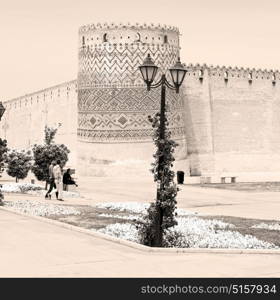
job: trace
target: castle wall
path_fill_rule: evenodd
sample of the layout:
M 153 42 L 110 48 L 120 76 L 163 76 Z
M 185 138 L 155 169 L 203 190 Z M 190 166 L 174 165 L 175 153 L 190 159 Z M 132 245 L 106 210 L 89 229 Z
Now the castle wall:
M 1 121 L 1 137 L 7 139 L 9 149 L 31 149 L 33 144 L 39 144 L 43 143 L 45 125 L 52 127 L 57 127 L 61 124 L 55 138 L 56 143 L 64 143 L 70 150 L 68 166 L 76 167 L 77 113 L 77 100 L 76 81 L 71 81 L 59 85 L 3 102 L 6 110 Z
M 189 163 L 190 173 L 191 176 L 197 176 L 211 174 L 214 172 L 214 154 L 212 134 L 212 110 L 209 92 L 209 87 L 210 83 L 208 77 L 205 78 L 203 84 L 199 79 L 199 70 L 190 69 L 186 75 L 184 83 L 185 105 L 185 125 L 187 149 L 187 155 Z
M 191 159 L 191 167 L 199 165 L 201 175 L 217 175 L 221 176 L 232 175 L 246 178 L 253 173 L 280 173 L 280 137 L 279 132 L 280 106 L 279 73 L 265 70 L 246 69 L 200 66 L 196 66 L 190 66 L 189 76 L 186 78 L 187 90 L 186 104 L 188 117 L 186 121 L 188 152 Z M 205 152 L 212 153 L 212 160 L 209 156 L 207 163 L 202 159 Z M 207 117 L 204 112 L 208 112 Z M 209 165 L 209 161 L 214 162 Z

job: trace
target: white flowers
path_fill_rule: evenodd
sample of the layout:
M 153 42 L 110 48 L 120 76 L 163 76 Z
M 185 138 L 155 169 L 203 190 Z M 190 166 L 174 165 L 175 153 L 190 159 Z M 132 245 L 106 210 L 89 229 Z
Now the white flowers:
M 45 196 L 46 192 L 43 186 L 36 184 L 23 183 L 19 183 L 11 182 L 12 183 L 8 183 L 2 184 L 2 188 L 0 185 L 0 189 L 2 192 L 11 193 L 23 193 L 41 196 Z M 78 197 L 80 196 L 78 192 L 64 191 L 62 196 L 66 198 L 71 198 Z
M 109 235 L 112 236 L 123 239 L 139 243 L 138 231 L 135 225 L 134 225 L 127 223 L 123 224 L 119 223 L 114 223 L 116 224 L 111 224 L 107 226 L 104 228 L 98 230 L 98 232 L 104 233 Z
M 45 189 L 41 186 L 41 185 L 25 183 L 17 183 L 13 182 L 15 183 L 6 183 L 1 185 L 0 189 L 2 192 L 19 193 L 24 193 L 30 191 L 36 191 Z
M 280 230 L 280 223 L 267 224 L 265 223 L 260 223 L 260 224 L 252 226 L 251 228 L 265 229 L 272 230 Z
M 259 240 L 255 237 L 251 235 L 243 235 L 237 231 L 232 231 L 235 229 L 235 225 L 216 220 L 202 219 L 192 213 L 179 208 L 177 211 L 178 215 L 177 219 L 178 225 L 175 226 L 166 231 L 165 239 L 167 247 L 180 247 L 203 248 L 224 248 L 247 249 L 265 249 L 278 248 L 274 244 Z M 138 214 L 138 216 L 132 215 L 100 214 L 99 216 L 119 218 L 125 220 L 141 220 L 146 213 L 146 209 L 149 207 L 149 203 L 125 202 L 118 202 L 116 203 L 104 203 L 96 205 L 99 208 L 105 208 L 112 212 L 115 211 L 129 212 Z M 128 223 L 117 223 L 115 224 L 111 224 L 97 231 L 113 236 L 139 243 L 140 239 L 136 225 Z M 274 224 L 273 228 L 280 228 L 279 224 Z
M 136 221 L 143 220 L 143 217 L 135 215 L 122 215 L 110 214 L 106 214 L 102 213 L 104 214 L 99 214 L 98 217 L 113 218 L 118 219 L 129 220 Z
M 144 214 L 146 213 L 146 209 L 148 208 L 150 204 L 148 203 L 130 202 L 108 202 L 106 203 L 100 203 L 95 206 L 98 208 L 104 208 L 106 209 L 115 211 L 115 210 L 123 212 L 124 211 L 136 213 L 140 214 Z
M 262 249 L 276 248 L 273 244 L 258 240 L 258 239 L 253 236 L 249 235 L 243 235 L 236 231 L 232 231 L 228 229 L 234 229 L 234 225 L 222 222 L 218 220 L 208 220 L 200 219 L 196 217 L 187 217 L 185 218 L 177 218 L 178 224 L 169 230 L 170 234 L 179 233 L 184 236 L 185 244 L 192 248 L 234 248 L 243 249 L 248 248 L 253 249 L 257 249 L 264 248 Z
M 134 213 L 139 214 L 146 214 L 146 210 L 150 207 L 150 203 L 130 202 L 108 202 L 106 203 L 100 203 L 95 206 L 98 208 L 102 208 L 114 211 L 119 211 L 123 212 L 125 211 Z M 177 209 L 176 211 L 178 215 L 182 216 L 187 215 L 193 215 L 197 213 L 195 213 L 181 209 Z
M 74 208 L 72 207 L 61 205 L 57 205 L 49 203 L 43 203 L 38 201 L 24 200 L 17 200 L 15 201 L 4 201 L 4 205 L 16 211 L 36 216 L 62 215 L 67 215 L 71 214 L 76 215 L 80 214 L 80 212 Z

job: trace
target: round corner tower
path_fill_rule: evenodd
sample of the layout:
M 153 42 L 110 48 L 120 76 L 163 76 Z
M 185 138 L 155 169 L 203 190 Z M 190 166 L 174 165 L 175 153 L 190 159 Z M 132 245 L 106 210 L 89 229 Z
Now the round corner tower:
M 78 82 L 78 159 L 81 173 L 87 175 L 108 175 L 113 170 L 108 167 L 131 165 L 133 170 L 138 173 L 137 164 L 148 172 L 147 166 L 153 160 L 152 155 L 154 151 L 152 138 L 153 132 L 148 116 L 153 115 L 160 110 L 160 89 L 153 89 L 148 93 L 138 68 L 149 53 L 159 68 L 156 80 L 175 63 L 179 54 L 179 31 L 175 27 L 155 25 L 105 24 L 93 24 L 80 27 L 79 33 L 79 59 Z M 175 155 L 178 160 L 186 158 L 184 126 L 184 104 L 183 93 L 177 94 L 173 91 L 167 90 L 167 115 L 172 137 L 179 144 Z

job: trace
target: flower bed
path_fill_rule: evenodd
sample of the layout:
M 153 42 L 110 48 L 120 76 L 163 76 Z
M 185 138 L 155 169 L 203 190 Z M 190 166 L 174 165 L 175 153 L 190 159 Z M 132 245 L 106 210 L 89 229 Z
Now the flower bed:
M 12 182 L 10 183 L 6 183 L 1 185 L 0 187 L 0 191 L 8 193 L 23 193 L 41 196 L 45 196 L 46 192 L 45 188 L 42 185 L 25 183 L 18 183 Z M 63 192 L 62 196 L 67 198 L 80 197 L 80 194 L 77 192 L 63 191 Z M 55 197 L 54 194 L 53 197 Z
M 63 205 L 57 205 L 50 203 L 45 203 L 34 200 L 17 200 L 15 201 L 4 201 L 4 206 L 12 209 L 19 212 L 28 214 L 36 216 L 44 216 L 44 217 L 52 215 L 76 215 L 80 214 L 80 211 L 72 207 Z
M 107 209 L 111 211 L 116 211 L 125 212 L 123 211 L 139 214 L 145 214 L 150 204 L 149 203 L 129 202 L 107 202 L 105 203 L 100 203 L 95 206 L 98 208 L 102 208 Z M 176 211 L 178 215 L 182 216 L 183 215 L 197 215 L 197 213 L 190 212 L 183 209 L 177 209 Z
M 274 230 L 276 230 L 280 231 L 280 223 L 269 224 L 263 223 L 258 224 L 251 227 L 253 228 L 262 229 Z
M 165 232 L 164 239 L 164 247 L 199 248 L 263 249 L 279 249 L 280 245 L 279 240 L 279 224 L 274 222 L 265 221 L 260 224 L 260 220 L 244 219 L 228 217 L 225 222 L 224 217 L 205 216 L 179 209 L 177 219 L 178 224 Z M 70 206 L 62 204 L 54 204 L 48 201 L 28 200 L 19 200 L 15 201 L 4 201 L 4 205 L 16 211 L 33 215 L 47 217 L 81 227 L 87 228 L 119 238 L 138 243 L 140 243 L 140 239 L 138 227 L 138 222 L 142 221 L 148 207 L 149 203 L 134 203 L 130 202 L 104 203 L 93 206 L 82 205 L 78 206 Z
M 244 235 L 235 230 L 237 228 L 232 224 L 213 219 L 209 220 L 200 218 L 196 214 L 180 209 L 176 211 L 178 215 L 177 220 L 178 224 L 166 232 L 164 238 L 166 247 L 209 248 L 224 248 L 247 249 L 274 249 L 278 247 L 271 243 L 257 239 L 255 236 L 247 234 Z M 149 204 L 145 203 L 135 203 L 131 202 L 123 203 L 117 202 L 119 203 L 105 203 L 99 204 L 95 207 L 108 209 L 108 217 L 117 217 L 117 218 L 129 221 L 134 220 L 142 220 L 143 217 Z M 140 238 L 138 234 L 137 225 L 131 222 L 119 223 L 110 224 L 105 227 L 98 230 L 100 232 L 116 237 L 139 243 L 140 243 Z M 128 212 L 134 215 L 127 215 L 117 214 L 117 212 Z M 107 216 L 103 212 L 102 216 Z
M 2 192 L 15 193 L 26 193 L 30 191 L 37 191 L 44 190 L 43 186 L 35 184 L 23 183 L 4 183 L 6 184 L 1 184 L 0 189 Z

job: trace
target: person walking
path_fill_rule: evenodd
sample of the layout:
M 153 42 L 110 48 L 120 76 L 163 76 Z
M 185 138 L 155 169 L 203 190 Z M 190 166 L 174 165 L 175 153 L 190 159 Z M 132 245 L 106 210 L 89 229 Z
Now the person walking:
M 49 176 L 49 185 L 50 183 L 49 189 L 46 194 L 45 197 L 45 199 L 51 199 L 51 193 L 53 189 L 56 189 L 55 179 L 54 178 L 53 169 L 56 164 L 56 162 L 57 161 L 53 160 L 50 165 L 48 170 Z M 56 191 L 56 198 L 58 198 L 58 194 Z
M 62 201 L 63 201 L 62 197 L 63 183 L 62 179 L 63 179 L 62 175 L 61 162 L 60 160 L 57 160 L 56 164 L 53 168 L 53 173 L 54 179 L 56 186 L 56 187 L 58 194 L 57 200 Z

